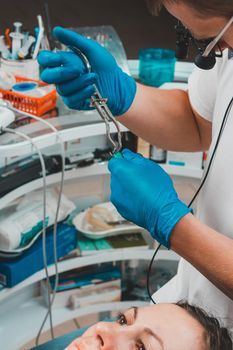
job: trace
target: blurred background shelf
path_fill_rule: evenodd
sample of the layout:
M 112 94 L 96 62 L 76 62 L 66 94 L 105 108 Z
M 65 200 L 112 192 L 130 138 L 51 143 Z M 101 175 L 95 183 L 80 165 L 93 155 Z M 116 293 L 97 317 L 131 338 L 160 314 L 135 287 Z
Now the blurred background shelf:
M 109 174 L 106 161 L 98 164 L 94 164 L 90 166 L 71 170 L 65 172 L 65 181 L 67 181 L 85 177 L 102 175 Z M 33 181 L 27 183 L 10 192 L 1 198 L 0 199 L 0 209 L 2 209 L 20 197 L 28 193 L 42 188 L 43 184 L 43 180 L 44 179 L 40 178 Z M 51 186 L 60 183 L 61 177 L 61 173 L 55 173 L 57 174 L 48 175 L 46 178 L 46 182 L 47 186 Z
M 48 119 L 51 124 L 58 129 L 61 138 L 63 142 L 101 135 L 105 135 L 106 131 L 105 124 L 99 119 L 99 115 L 94 110 L 89 112 L 79 112 L 65 116 L 60 116 L 56 118 Z M 43 149 L 59 143 L 59 141 L 56 134 L 45 125 L 41 123 L 38 122 L 19 127 L 17 130 L 31 137 L 39 149 Z M 31 143 L 28 141 L 23 141 L 17 136 L 10 134 L 0 135 L 0 146 L 1 150 L 0 155 L 1 158 L 21 156 L 30 154 L 33 149 Z M 110 131 L 113 133 L 117 132 L 112 122 L 110 125 Z M 120 127 L 122 132 L 129 130 L 122 125 Z
M 169 175 L 174 176 L 179 176 L 197 179 L 201 179 L 203 174 L 203 169 L 195 168 L 196 167 L 180 166 L 174 166 L 166 164 L 161 164 L 162 167 Z
M 109 262 L 125 261 L 130 260 L 141 260 L 150 261 L 154 253 L 154 249 L 129 249 L 125 248 L 123 249 L 119 249 L 115 251 L 106 252 L 83 257 L 78 257 L 59 262 L 58 267 L 59 273 L 71 270 L 76 268 Z M 7 288 L 3 289 L 0 293 L 0 302 L 10 297 L 14 294 L 31 285 L 44 279 L 46 275 L 44 270 L 43 270 L 36 273 L 21 283 L 12 288 Z M 171 251 L 165 250 L 160 250 L 156 256 L 156 260 L 177 261 L 179 260 L 179 256 L 175 253 Z M 55 275 L 55 269 L 54 264 L 48 267 L 49 276 Z
M 109 174 L 107 162 L 103 162 L 98 164 L 94 164 L 87 167 L 79 168 L 71 170 L 65 172 L 65 181 L 73 180 L 75 179 L 93 176 L 105 175 Z M 43 180 L 41 178 L 23 185 L 10 192 L 1 198 L 0 199 L 0 210 L 27 193 L 40 189 L 43 185 Z M 203 173 L 202 169 L 188 167 L 172 166 L 164 164 L 161 164 L 162 168 L 171 176 L 179 176 L 196 179 L 201 179 Z M 55 173 L 57 174 L 47 175 L 47 186 L 55 185 L 59 183 L 61 178 L 61 173 Z

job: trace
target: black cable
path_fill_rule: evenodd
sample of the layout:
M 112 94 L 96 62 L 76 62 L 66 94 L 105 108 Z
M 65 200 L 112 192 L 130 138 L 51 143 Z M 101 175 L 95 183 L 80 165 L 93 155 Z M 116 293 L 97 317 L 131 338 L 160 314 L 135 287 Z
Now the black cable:
M 147 272 L 147 292 L 150 299 L 154 304 L 156 304 L 150 292 L 150 276 L 151 270 L 155 257 L 157 254 L 161 246 L 161 244 L 159 244 L 154 253 L 149 265 Z
M 207 178 L 217 150 L 223 132 L 230 113 L 232 109 L 233 105 L 233 97 L 232 97 L 225 112 L 224 118 L 223 118 L 219 132 L 214 149 L 211 156 L 205 175 L 200 185 L 192 199 L 188 205 L 188 208 L 192 207 L 191 206 L 194 202 L 205 183 Z M 150 262 L 147 272 L 147 292 L 150 299 L 153 303 L 154 304 L 156 304 L 150 292 L 150 275 L 154 260 L 161 246 L 161 244 L 159 244 L 159 245 L 156 249 L 154 254 Z

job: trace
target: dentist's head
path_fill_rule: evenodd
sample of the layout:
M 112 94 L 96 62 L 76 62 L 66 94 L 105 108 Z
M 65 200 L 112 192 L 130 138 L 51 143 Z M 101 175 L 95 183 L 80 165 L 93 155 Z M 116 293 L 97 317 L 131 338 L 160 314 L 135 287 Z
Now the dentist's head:
M 195 39 L 200 40 L 212 38 L 216 38 L 228 24 L 233 16 L 233 0 L 146 0 L 152 13 L 157 14 L 162 6 L 163 6 L 189 30 Z M 224 33 L 219 43 L 222 48 L 229 47 L 233 48 L 233 26 L 231 21 L 230 25 Z

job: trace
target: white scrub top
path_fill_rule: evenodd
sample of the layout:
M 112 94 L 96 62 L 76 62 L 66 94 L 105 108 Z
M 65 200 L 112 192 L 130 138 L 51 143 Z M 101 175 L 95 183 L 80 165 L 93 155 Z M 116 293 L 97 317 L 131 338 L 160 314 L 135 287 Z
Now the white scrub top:
M 217 231 L 233 239 L 233 109 L 232 109 L 218 147 L 216 155 L 206 182 L 198 197 L 197 204 L 197 218 L 201 221 Z M 204 71 L 196 68 L 191 76 L 189 80 L 189 96 L 192 107 L 204 118 L 212 122 L 212 133 L 213 131 L 212 143 L 209 152 L 209 160 L 215 144 L 224 115 L 230 101 L 233 96 L 233 60 L 228 59 L 228 50 L 224 50 L 223 58 L 218 58 L 216 66 L 212 70 Z M 227 327 L 233 330 L 233 302 L 210 282 L 188 262 L 181 258 L 178 270 L 177 275 L 157 292 L 152 296 L 157 303 L 168 302 L 175 302 L 184 300 L 192 304 L 203 308 L 214 316 L 219 318 L 223 326 Z

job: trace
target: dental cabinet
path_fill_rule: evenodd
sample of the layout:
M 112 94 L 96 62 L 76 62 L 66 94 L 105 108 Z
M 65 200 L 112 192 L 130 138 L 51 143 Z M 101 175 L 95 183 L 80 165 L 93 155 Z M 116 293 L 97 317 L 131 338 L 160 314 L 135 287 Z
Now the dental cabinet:
M 16 350 L 34 338 L 37 334 L 47 310 L 46 306 L 42 302 L 40 292 L 40 283 L 45 277 L 45 271 L 41 270 L 12 288 L 5 288 L 0 291 L 0 340 L 1 348 L 5 350 Z M 68 115 L 62 115 L 49 121 L 58 128 L 61 139 L 65 142 L 66 150 L 74 148 L 82 153 L 87 153 L 96 148 L 103 148 L 108 146 L 105 131 L 105 124 L 99 120 L 99 116 L 95 111 L 83 112 L 70 111 Z M 64 193 L 72 200 L 80 210 L 94 204 L 109 200 L 110 178 L 106 161 L 72 169 L 66 169 L 65 176 Z M 75 257 L 59 262 L 58 267 L 60 273 L 80 267 L 95 265 L 108 262 L 114 262 L 139 261 L 149 262 L 153 255 L 156 244 L 151 243 L 150 249 L 146 248 L 138 250 L 130 249 L 125 249 L 87 256 Z M 65 307 L 53 309 L 53 315 L 54 327 L 69 320 L 86 315 L 124 309 L 134 305 L 141 306 L 145 301 L 126 301 L 96 304 L 71 310 Z M 177 188 L 187 200 L 191 197 L 199 183 L 202 175 L 202 169 L 188 168 L 163 164 L 162 166 L 174 179 Z M 44 154 L 49 155 L 59 152 L 56 136 L 41 123 L 33 123 L 19 127 L 19 130 L 32 137 L 37 146 Z M 2 134 L 0 138 L 0 162 L 1 166 L 14 157 L 22 158 L 31 155 L 32 147 L 29 141 L 22 141 L 18 137 L 8 134 Z M 16 202 L 23 195 L 42 188 L 42 178 L 23 184 L 0 198 L 0 211 Z M 155 262 L 160 261 L 169 262 L 177 264 L 179 257 L 174 253 L 163 249 L 158 252 Z M 180 81 L 185 81 L 192 68 L 190 65 L 177 63 L 176 74 Z M 59 185 L 60 173 L 47 175 L 47 187 L 55 187 Z M 130 72 L 137 78 L 138 61 L 129 61 Z M 55 268 L 53 264 L 49 268 L 49 276 L 55 275 Z M 50 329 L 48 319 L 44 328 L 44 332 Z M 121 125 L 121 131 L 125 134 L 129 131 Z M 115 129 L 111 126 L 112 133 Z

